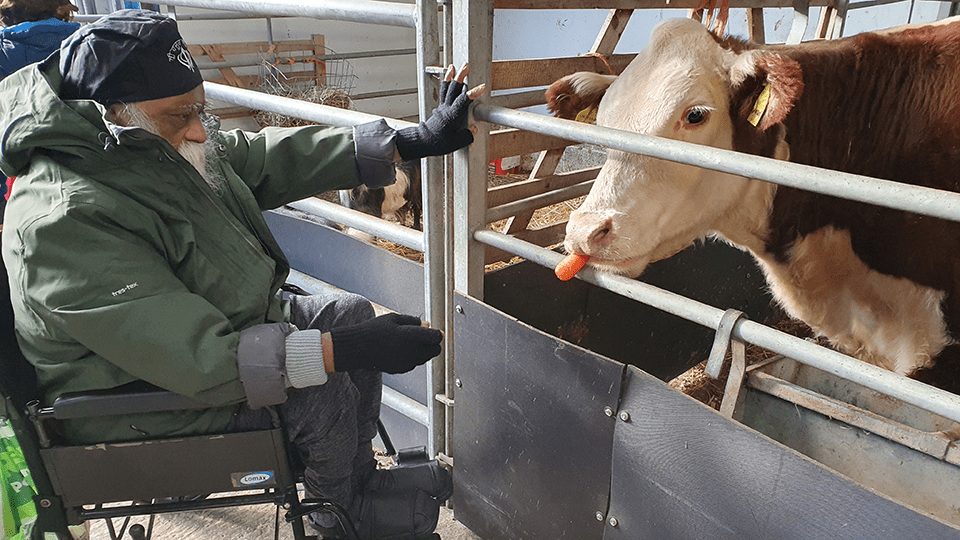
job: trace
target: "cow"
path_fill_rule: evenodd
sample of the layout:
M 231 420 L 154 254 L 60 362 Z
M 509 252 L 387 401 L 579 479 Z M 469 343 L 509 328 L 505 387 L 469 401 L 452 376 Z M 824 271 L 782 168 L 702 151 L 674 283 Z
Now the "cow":
M 362 185 L 351 190 L 339 190 L 339 200 L 343 206 L 385 219 L 396 219 L 403 222 L 408 214 L 412 219 L 412 226 L 418 230 L 422 230 L 421 220 L 422 216 L 421 172 L 419 160 L 394 162 L 394 168 L 396 175 L 396 181 L 392 184 L 385 187 L 372 189 Z
M 860 203 L 706 169 L 611 149 L 586 200 L 569 218 L 563 247 L 569 252 L 590 255 L 589 264 L 601 270 L 637 278 L 651 262 L 664 259 L 706 237 L 716 237 L 752 254 L 762 269 L 774 299 L 793 317 L 801 320 L 843 352 L 868 362 L 958 394 L 960 385 L 960 223 Z M 693 19 L 665 20 L 654 29 L 648 44 L 619 76 L 579 73 L 559 79 L 547 91 L 548 106 L 559 116 L 570 118 L 598 103 L 597 125 L 943 190 L 960 190 L 960 17 L 937 24 L 864 34 L 836 40 L 765 46 L 734 38 L 718 38 Z

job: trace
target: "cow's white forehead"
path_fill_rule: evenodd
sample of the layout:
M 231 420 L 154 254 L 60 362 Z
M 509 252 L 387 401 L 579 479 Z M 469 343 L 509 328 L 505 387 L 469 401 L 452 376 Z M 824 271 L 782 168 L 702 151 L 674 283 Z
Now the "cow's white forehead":
M 726 98 L 717 94 L 717 85 L 704 85 L 704 81 L 725 82 L 726 74 L 724 67 L 729 61 L 730 53 L 719 46 L 702 24 L 690 19 L 669 19 L 655 26 L 649 43 L 608 89 L 601 105 L 597 120 L 599 125 L 643 133 L 655 133 L 663 129 L 681 104 L 688 102 L 709 102 Z

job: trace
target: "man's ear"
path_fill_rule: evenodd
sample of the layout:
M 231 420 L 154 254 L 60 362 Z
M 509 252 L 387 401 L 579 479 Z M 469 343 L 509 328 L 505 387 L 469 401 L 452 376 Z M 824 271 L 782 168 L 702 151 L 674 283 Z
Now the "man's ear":
M 579 72 L 566 76 L 553 83 L 546 91 L 547 108 L 558 117 L 568 119 L 575 119 L 580 112 L 598 106 L 608 87 L 616 80 L 616 76 L 599 74 L 591 72 Z
M 730 68 L 731 92 L 731 114 L 736 122 L 742 119 L 764 132 L 772 126 L 782 122 L 802 94 L 804 86 L 801 67 L 796 61 L 775 53 L 750 51 L 739 55 Z

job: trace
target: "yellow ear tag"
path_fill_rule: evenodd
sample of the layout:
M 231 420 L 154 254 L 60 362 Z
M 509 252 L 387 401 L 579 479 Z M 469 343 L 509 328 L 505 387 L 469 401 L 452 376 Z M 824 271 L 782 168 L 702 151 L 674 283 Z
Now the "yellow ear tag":
M 748 116 L 747 121 L 754 126 L 757 126 L 765 111 L 769 103 L 770 91 L 770 85 L 766 84 L 759 95 L 752 111 Z
M 598 107 L 590 107 L 580 111 L 577 115 L 575 119 L 578 122 L 588 123 L 591 124 L 595 124 Z

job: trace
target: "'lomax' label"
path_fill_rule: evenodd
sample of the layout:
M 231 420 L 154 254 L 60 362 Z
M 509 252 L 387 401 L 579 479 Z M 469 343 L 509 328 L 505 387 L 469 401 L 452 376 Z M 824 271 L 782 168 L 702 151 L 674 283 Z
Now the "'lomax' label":
M 271 486 L 276 484 L 275 479 L 274 471 L 256 471 L 254 472 L 232 473 L 231 478 L 233 486 L 238 488 L 247 487 L 256 487 Z

